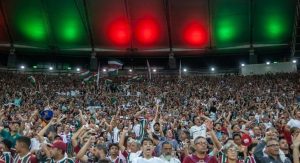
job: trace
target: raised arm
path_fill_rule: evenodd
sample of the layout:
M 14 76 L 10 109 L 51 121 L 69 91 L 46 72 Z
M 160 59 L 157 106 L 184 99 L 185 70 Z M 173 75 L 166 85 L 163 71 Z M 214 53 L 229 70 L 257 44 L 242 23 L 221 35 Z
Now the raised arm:
M 120 138 L 119 145 L 121 152 L 124 152 L 125 151 L 125 147 L 124 144 L 126 135 L 128 132 L 128 128 L 124 128 L 121 134 Z
M 298 135 L 294 141 L 293 144 L 293 159 L 294 163 L 300 163 L 299 157 L 300 155 L 300 150 L 299 152 L 300 144 L 300 134 L 298 134 Z
M 78 159 L 83 162 L 88 162 L 88 156 L 85 155 L 85 154 L 90 146 L 92 142 L 92 138 L 93 140 L 94 138 L 92 135 L 85 144 L 80 150 L 76 156 L 76 159 Z
M 156 111 L 155 116 L 153 120 L 154 122 L 158 122 L 159 109 L 159 105 L 156 105 Z
M 78 143 L 77 139 L 82 132 L 86 131 L 86 130 L 85 126 L 82 126 L 81 128 L 74 133 L 71 140 L 72 142 L 72 146 L 75 147 L 79 144 Z
M 86 121 L 83 116 L 82 111 L 83 110 L 79 110 L 79 114 L 81 123 L 82 125 L 86 125 L 87 122 Z
M 208 131 L 209 132 L 214 145 L 215 145 L 218 150 L 221 150 L 222 146 L 222 145 L 219 141 L 216 135 L 215 136 L 215 131 L 213 129 L 213 123 L 212 121 L 208 121 L 207 123 L 206 121 L 206 127 Z
M 56 118 L 52 118 L 50 121 L 38 134 L 39 141 L 42 142 L 44 141 L 44 135 L 48 129 L 51 125 L 55 124 L 55 122 L 57 119 Z
M 270 131 L 265 133 L 267 134 L 266 135 L 264 139 L 260 141 L 261 142 L 257 145 L 253 154 L 254 154 L 254 157 L 257 163 L 258 161 L 258 163 L 262 162 L 263 156 L 264 158 L 263 149 L 265 148 L 266 144 L 267 141 L 272 138 L 272 132 Z
M 145 110 L 141 105 L 140 108 L 141 110 L 137 112 L 134 116 L 136 118 L 138 118 Z

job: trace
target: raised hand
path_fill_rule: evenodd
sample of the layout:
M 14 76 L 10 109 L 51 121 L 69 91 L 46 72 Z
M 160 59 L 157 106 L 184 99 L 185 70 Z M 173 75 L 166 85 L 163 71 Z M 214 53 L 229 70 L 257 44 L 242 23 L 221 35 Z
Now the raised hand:
M 209 131 L 213 130 L 213 122 L 209 120 L 206 120 L 205 123 L 207 130 Z

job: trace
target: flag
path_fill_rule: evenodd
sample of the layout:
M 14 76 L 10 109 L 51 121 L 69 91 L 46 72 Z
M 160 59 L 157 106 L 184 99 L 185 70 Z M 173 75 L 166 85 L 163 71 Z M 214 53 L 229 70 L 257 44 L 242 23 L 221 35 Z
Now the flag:
M 108 75 L 111 76 L 117 76 L 118 74 L 118 69 L 121 69 L 123 65 L 124 64 L 120 61 L 115 59 L 110 59 L 108 62 Z
M 182 71 L 181 68 L 182 70 L 181 65 L 181 61 L 180 59 L 179 72 L 179 78 L 180 80 L 182 75 Z
M 105 85 L 107 85 L 107 86 L 111 84 L 112 84 L 112 80 L 108 79 L 105 80 Z
M 115 59 L 111 59 L 108 61 L 108 65 L 111 67 L 113 67 L 118 68 L 116 69 L 122 68 L 123 64 L 121 61 Z
M 117 76 L 118 74 L 118 69 L 112 68 L 108 68 L 108 76 L 113 77 Z
M 149 78 L 151 81 L 151 68 L 148 60 L 147 58 L 147 62 L 148 72 Z
M 84 82 L 90 82 L 94 81 L 95 82 L 97 75 L 98 74 L 92 74 L 88 76 L 83 79 Z
M 36 83 L 36 81 L 34 77 L 32 76 L 28 77 L 28 78 L 32 85 L 35 85 Z
M 79 74 L 79 75 L 81 79 L 84 79 L 90 76 L 91 76 L 91 72 L 88 70 L 86 71 Z
M 128 82 L 139 81 L 143 80 L 142 79 L 142 77 L 137 75 L 134 76 L 128 79 Z

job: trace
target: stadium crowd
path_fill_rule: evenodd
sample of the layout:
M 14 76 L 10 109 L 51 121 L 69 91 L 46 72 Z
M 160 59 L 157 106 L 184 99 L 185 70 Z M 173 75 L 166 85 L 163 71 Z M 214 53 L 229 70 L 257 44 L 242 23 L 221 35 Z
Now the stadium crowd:
M 200 162 L 211 163 L 288 163 L 292 162 L 299 163 L 300 137 L 300 73 L 253 76 L 226 75 L 220 76 L 199 76 L 195 75 L 185 76 L 180 79 L 176 76 L 154 76 L 150 83 L 146 78 L 132 79 L 121 77 L 115 78 L 112 83 L 102 78 L 98 86 L 93 82 L 84 82 L 78 76 L 64 75 L 59 76 L 43 75 L 33 75 L 35 82 L 29 82 L 30 75 L 0 72 L 0 102 L 1 106 L 0 115 L 0 136 L 1 162 L 8 163 L 48 162 L 53 163 L 90 162 L 107 163 L 196 163 Z

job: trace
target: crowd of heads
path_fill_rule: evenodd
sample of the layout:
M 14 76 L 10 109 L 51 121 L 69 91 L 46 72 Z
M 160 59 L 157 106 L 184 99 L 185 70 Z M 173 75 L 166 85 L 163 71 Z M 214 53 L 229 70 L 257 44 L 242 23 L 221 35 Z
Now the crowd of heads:
M 176 76 L 157 75 L 150 81 L 144 75 L 138 78 L 126 77 L 115 77 L 109 80 L 102 77 L 97 85 L 94 81 L 84 81 L 77 75 L 34 75 L 0 72 L 0 134 L 1 140 L 0 147 L 3 155 L 7 152 L 11 152 L 11 158 L 17 160 L 29 156 L 28 160 L 42 162 L 64 160 L 71 162 L 132 162 L 137 163 L 152 159 L 152 162 L 218 162 L 268 162 L 272 161 L 291 162 L 299 163 L 300 125 L 300 73 L 271 74 L 256 76 L 225 75 L 213 76 L 202 76 L 194 75 L 184 76 L 180 79 Z M 30 82 L 29 77 L 34 77 L 35 82 Z

